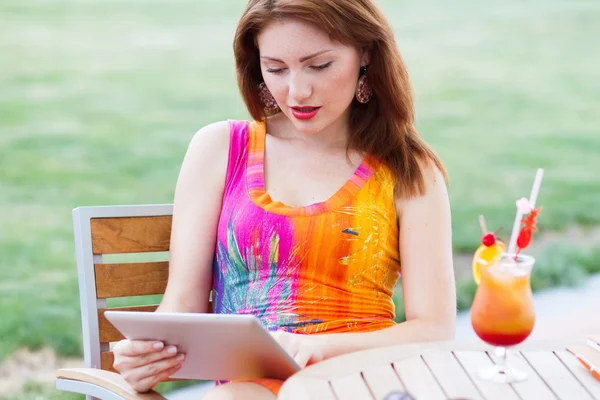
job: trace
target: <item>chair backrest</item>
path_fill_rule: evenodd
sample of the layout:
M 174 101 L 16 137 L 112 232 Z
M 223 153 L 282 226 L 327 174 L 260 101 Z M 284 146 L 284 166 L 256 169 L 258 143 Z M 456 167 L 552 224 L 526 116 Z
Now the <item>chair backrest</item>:
M 104 313 L 108 308 L 106 299 L 164 294 L 168 277 L 168 253 L 169 249 L 172 215 L 172 204 L 160 205 L 109 206 L 87 207 L 80 207 L 73 210 L 73 216 L 81 310 L 84 357 L 86 367 L 96 368 L 113 371 L 113 355 L 110 349 L 110 343 L 122 340 L 122 335 L 104 318 Z M 144 304 L 141 297 L 141 305 L 110 308 L 124 310 L 155 311 L 157 304 Z M 128 299 L 115 301 L 124 304 L 128 304 Z M 150 261 L 158 259 L 157 253 L 165 261 Z M 106 262 L 113 257 L 116 262 Z

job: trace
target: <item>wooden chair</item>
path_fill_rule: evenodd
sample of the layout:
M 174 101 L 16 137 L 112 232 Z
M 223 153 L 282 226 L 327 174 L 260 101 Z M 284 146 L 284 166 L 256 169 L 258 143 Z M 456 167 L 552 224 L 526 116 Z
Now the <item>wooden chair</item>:
M 109 344 L 121 340 L 123 336 L 103 317 L 107 308 L 107 299 L 137 296 L 159 295 L 164 293 L 168 277 L 168 261 L 139 261 L 146 252 L 147 258 L 156 258 L 156 252 L 167 252 L 169 248 L 172 214 L 172 205 L 138 205 L 133 206 L 114 206 L 80 207 L 73 210 L 73 217 L 81 311 L 84 359 L 85 368 L 61 369 L 57 371 L 56 387 L 60 390 L 85 394 L 87 400 L 96 399 L 158 400 L 165 398 L 154 391 L 142 394 L 136 393 L 112 367 L 114 357 Z M 156 310 L 157 304 L 146 304 L 138 306 L 116 307 L 111 309 L 150 311 Z M 108 255 L 118 255 L 122 258 L 130 257 L 129 262 L 105 262 Z M 131 262 L 133 253 L 136 260 Z

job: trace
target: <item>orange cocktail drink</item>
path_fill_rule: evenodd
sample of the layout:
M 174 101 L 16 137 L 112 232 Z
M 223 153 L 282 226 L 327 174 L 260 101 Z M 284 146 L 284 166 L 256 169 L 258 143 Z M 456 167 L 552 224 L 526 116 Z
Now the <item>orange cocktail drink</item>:
M 535 260 L 531 256 L 521 255 L 510 255 L 504 254 L 495 263 L 481 271 L 481 279 L 472 304 L 471 313 L 472 326 L 480 339 L 493 346 L 497 346 L 501 361 L 484 375 L 483 378 L 501 382 L 517 381 L 524 379 L 523 374 L 505 367 L 506 347 L 514 346 L 522 342 L 529 336 L 533 329 L 535 321 L 535 315 L 530 282 L 531 271 Z
M 507 263 L 502 260 L 483 271 L 481 281 L 474 299 L 471 312 L 473 329 L 482 340 L 491 345 L 504 347 L 513 346 L 522 342 L 528 337 L 532 330 L 535 322 L 535 318 L 530 281 L 530 274 L 533 261 L 527 265 L 524 261 L 515 264 L 511 262 Z

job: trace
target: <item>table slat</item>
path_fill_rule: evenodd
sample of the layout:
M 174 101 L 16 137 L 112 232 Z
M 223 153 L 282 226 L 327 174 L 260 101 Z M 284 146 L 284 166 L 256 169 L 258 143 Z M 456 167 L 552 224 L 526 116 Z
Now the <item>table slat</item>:
M 550 389 L 537 373 L 528 363 L 519 352 L 515 352 L 509 351 L 507 361 L 508 367 L 511 367 L 527 373 L 528 377 L 526 381 L 514 383 L 512 385 L 521 398 L 526 400 L 531 399 L 557 399 L 556 395 Z
M 570 372 L 553 352 L 549 351 L 523 351 L 522 354 L 535 370 L 541 376 L 556 395 L 561 399 L 574 399 L 589 400 L 593 399 L 584 387 Z
M 413 357 L 394 363 L 393 366 L 408 392 L 417 399 L 439 400 L 445 400 L 446 397 L 439 385 L 421 358 L 422 357 Z
M 485 352 L 479 351 L 455 351 L 454 354 L 474 383 L 475 385 L 487 400 L 519 400 L 519 397 L 513 388 L 509 385 L 495 383 L 482 380 L 477 377 L 478 370 L 494 365 L 492 361 Z
M 483 398 L 469 377 L 465 372 L 460 364 L 454 356 L 451 351 L 436 351 L 434 352 L 426 352 L 421 355 L 423 359 L 444 391 L 447 397 L 452 398 L 466 398 L 474 400 Z
M 393 391 L 405 391 L 404 386 L 399 379 L 391 364 L 383 365 L 372 367 L 363 370 L 363 377 L 374 396 L 376 400 L 383 400 L 387 394 Z
M 600 400 L 600 382 L 596 380 L 588 370 L 583 367 L 573 354 L 567 351 L 556 351 L 555 354 L 566 366 L 595 399 Z
M 527 373 L 527 381 L 513 383 L 512 386 L 522 399 L 556 399 L 556 396 L 544 381 L 522 356 L 521 353 L 509 351 L 507 363 L 509 367 L 515 368 L 526 373 Z
M 335 395 L 328 381 L 320 378 L 302 377 L 298 377 L 298 379 L 288 380 L 282 387 L 277 398 L 282 398 L 288 400 L 304 400 L 311 399 L 334 400 L 338 400 Z
M 342 377 L 338 377 L 330 380 L 331 386 L 338 400 L 372 400 L 373 398 L 367 384 L 359 372 L 351 374 Z

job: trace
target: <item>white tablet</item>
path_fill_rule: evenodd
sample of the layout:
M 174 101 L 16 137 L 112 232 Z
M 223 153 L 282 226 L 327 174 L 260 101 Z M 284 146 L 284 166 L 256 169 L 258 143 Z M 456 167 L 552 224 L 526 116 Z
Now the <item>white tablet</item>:
M 300 369 L 294 361 L 274 339 L 254 315 L 221 314 L 144 312 L 119 311 L 106 311 L 104 315 L 128 340 L 161 340 L 167 345 L 176 345 L 186 356 L 181 369 L 174 374 L 172 378 L 211 380 L 223 380 L 269 378 L 285 380 Z

